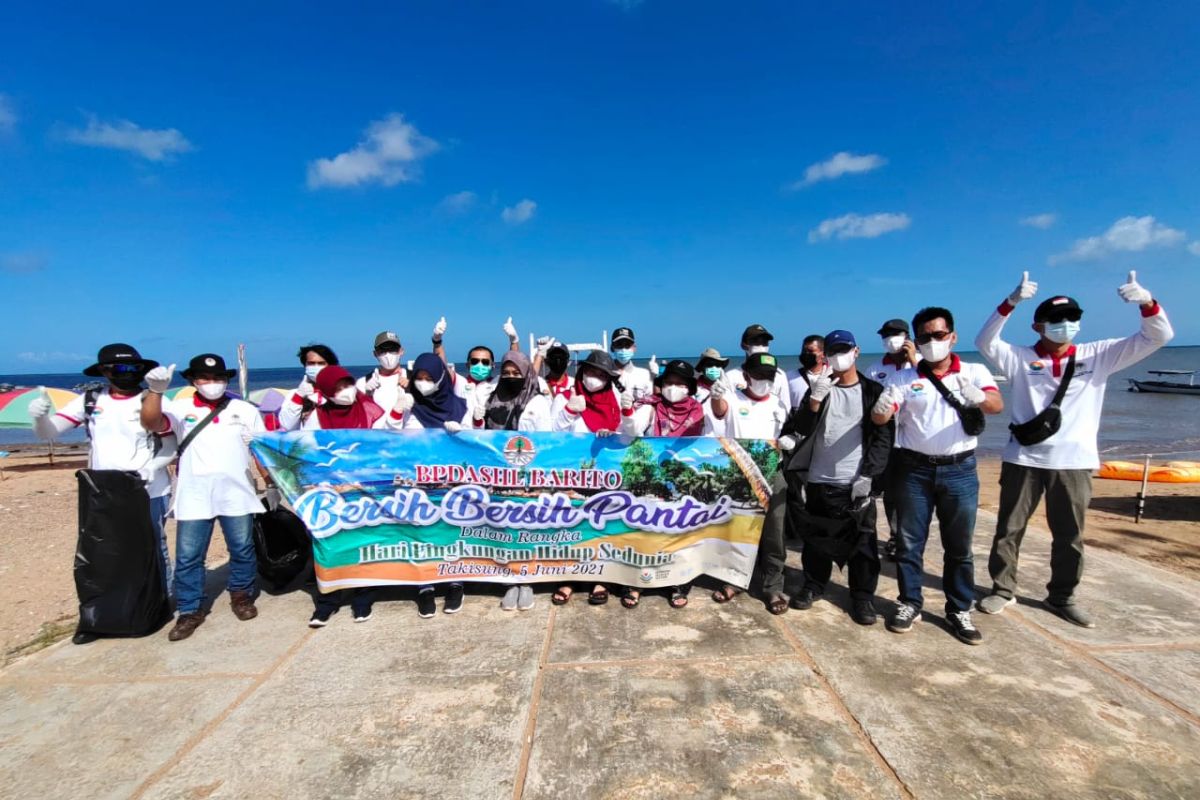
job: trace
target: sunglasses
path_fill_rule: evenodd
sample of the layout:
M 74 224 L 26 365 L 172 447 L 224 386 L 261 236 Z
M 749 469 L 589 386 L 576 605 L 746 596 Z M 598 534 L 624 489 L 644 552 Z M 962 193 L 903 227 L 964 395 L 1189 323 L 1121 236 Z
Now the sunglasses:
M 109 364 L 103 365 L 101 369 L 103 373 L 107 374 L 124 375 L 135 374 L 143 372 L 143 367 L 139 365 L 127 364 Z
M 1079 322 L 1082 316 L 1082 310 L 1066 310 L 1062 311 L 1053 311 L 1048 314 L 1044 321 L 1052 323 L 1060 323 L 1064 321 Z
M 952 335 L 953 331 L 937 331 L 929 333 L 922 333 L 917 335 L 916 340 L 917 344 L 926 344 L 932 341 L 944 341 Z
M 493 362 L 492 363 L 492 359 L 484 357 L 485 358 L 469 358 L 469 365 L 478 365 L 491 366 Z

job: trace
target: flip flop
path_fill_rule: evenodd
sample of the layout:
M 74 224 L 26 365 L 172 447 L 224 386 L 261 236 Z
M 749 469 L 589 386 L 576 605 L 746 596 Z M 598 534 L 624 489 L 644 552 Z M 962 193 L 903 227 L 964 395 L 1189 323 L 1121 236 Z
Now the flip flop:
M 741 592 L 737 588 L 729 585 L 726 585 L 712 593 L 712 599 L 716 602 L 721 604 L 729 602 L 735 598 Z
M 640 601 L 640 595 L 634 595 L 632 591 L 628 591 L 621 597 L 621 604 L 627 609 L 633 609 L 637 607 Z
M 767 603 L 767 608 L 772 615 L 780 615 L 784 613 L 788 610 L 788 599 L 784 596 L 780 594 L 774 594 Z
M 588 602 L 592 605 L 602 605 L 607 603 L 609 599 L 609 594 L 608 590 L 603 588 L 599 590 L 594 590 L 589 593 Z
M 688 603 L 688 595 L 686 591 L 683 591 L 676 587 L 671 593 L 669 599 L 669 604 L 672 608 L 679 609 L 685 607 Z
M 573 590 L 567 589 L 564 587 L 555 591 L 552 596 L 552 603 L 559 606 L 564 605 L 569 602 L 570 599 L 573 595 Z

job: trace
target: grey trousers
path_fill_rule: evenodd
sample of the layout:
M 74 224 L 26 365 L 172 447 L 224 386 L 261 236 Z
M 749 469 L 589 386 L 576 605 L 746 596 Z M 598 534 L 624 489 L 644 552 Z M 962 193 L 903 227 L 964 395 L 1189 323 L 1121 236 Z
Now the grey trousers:
M 989 559 L 989 570 L 993 583 L 993 593 L 1012 598 L 1018 586 L 1018 563 L 1020 547 L 1029 520 L 1044 495 L 1047 519 L 1052 536 L 1051 575 L 1047 588 L 1049 602 L 1061 605 L 1069 603 L 1082 575 L 1084 563 L 1082 538 L 1086 511 L 1092 495 L 1091 470 L 1081 469 L 1058 470 L 1029 467 L 1006 462 L 1002 464 L 998 521 Z
M 765 518 L 758 550 L 757 569 L 761 572 L 763 596 L 784 593 L 785 566 L 787 555 L 785 540 L 785 521 L 787 509 L 787 485 L 781 465 L 772 482 L 772 492 Z

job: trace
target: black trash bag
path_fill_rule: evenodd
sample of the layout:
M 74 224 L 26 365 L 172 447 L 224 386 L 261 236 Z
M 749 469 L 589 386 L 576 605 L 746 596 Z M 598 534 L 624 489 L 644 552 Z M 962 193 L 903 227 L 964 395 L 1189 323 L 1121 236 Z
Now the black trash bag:
M 258 574 L 272 591 L 278 592 L 304 573 L 312 558 L 311 539 L 304 523 L 292 512 L 281 506 L 255 516 L 253 535 L 256 553 Z
M 159 629 L 173 617 L 165 585 L 161 551 L 151 518 L 150 501 L 143 481 L 137 473 L 112 470 L 78 470 L 76 474 L 79 492 L 79 530 L 74 566 L 74 575 L 79 603 L 78 633 L 106 636 L 145 636 Z
M 845 566 L 852 554 L 861 548 L 865 551 L 867 535 L 863 527 L 874 528 L 874 501 L 860 501 L 851 506 L 842 517 L 819 516 L 807 511 L 802 493 L 790 490 L 787 515 L 789 531 L 793 530 L 802 541 L 804 548 L 811 548 L 826 555 L 841 567 Z

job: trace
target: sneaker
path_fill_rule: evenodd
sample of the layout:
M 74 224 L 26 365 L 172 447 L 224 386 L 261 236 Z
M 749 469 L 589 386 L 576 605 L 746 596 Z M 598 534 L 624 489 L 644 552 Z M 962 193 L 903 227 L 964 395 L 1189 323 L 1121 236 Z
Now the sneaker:
M 914 623 L 921 621 L 921 611 L 916 606 L 906 603 L 901 603 L 896 611 L 886 623 L 886 628 L 890 631 L 896 633 L 907 633 L 912 630 Z
M 184 613 L 179 616 L 174 626 L 167 635 L 170 642 L 179 641 L 190 637 L 194 632 L 205 620 L 205 612 L 199 610 L 198 612 Z
M 819 595 L 814 592 L 810 587 L 805 586 L 794 596 L 790 600 L 789 605 L 792 609 L 799 610 L 806 610 L 811 608 Z
M 523 611 L 533 609 L 535 602 L 532 586 L 524 585 L 519 587 L 518 609 Z
M 969 610 L 947 613 L 947 619 L 956 638 L 969 645 L 977 645 L 982 644 L 982 635 L 974 625 Z
M 447 614 L 454 614 L 461 610 L 463 604 L 464 592 L 464 588 L 462 584 L 455 583 L 449 586 L 445 599 L 443 608 L 443 612 Z
M 1075 604 L 1071 602 L 1064 604 L 1055 604 L 1048 600 L 1043 603 L 1047 609 L 1069 622 L 1084 628 L 1094 628 L 1095 624 L 1093 620 Z
M 353 621 L 356 623 L 362 623 L 368 621 L 372 618 L 373 612 L 371 607 L 353 609 Z
M 436 612 L 435 594 L 433 589 L 429 588 L 418 593 L 417 605 L 420 618 L 425 619 L 432 618 Z
M 506 591 L 502 599 L 500 606 L 503 611 L 513 611 L 517 609 L 520 587 L 514 585 L 509 587 Z
M 332 610 L 315 610 L 311 616 L 308 624 L 310 628 L 319 628 L 327 625 L 332 615 L 336 611 Z
M 856 623 L 866 626 L 877 624 L 877 612 L 871 600 L 856 600 L 853 604 L 851 616 Z
M 978 602 L 977 606 L 979 610 L 987 614 L 999 614 L 1007 607 L 1015 602 L 1015 599 L 1011 597 L 1005 597 L 996 593 L 992 593 L 983 598 Z

